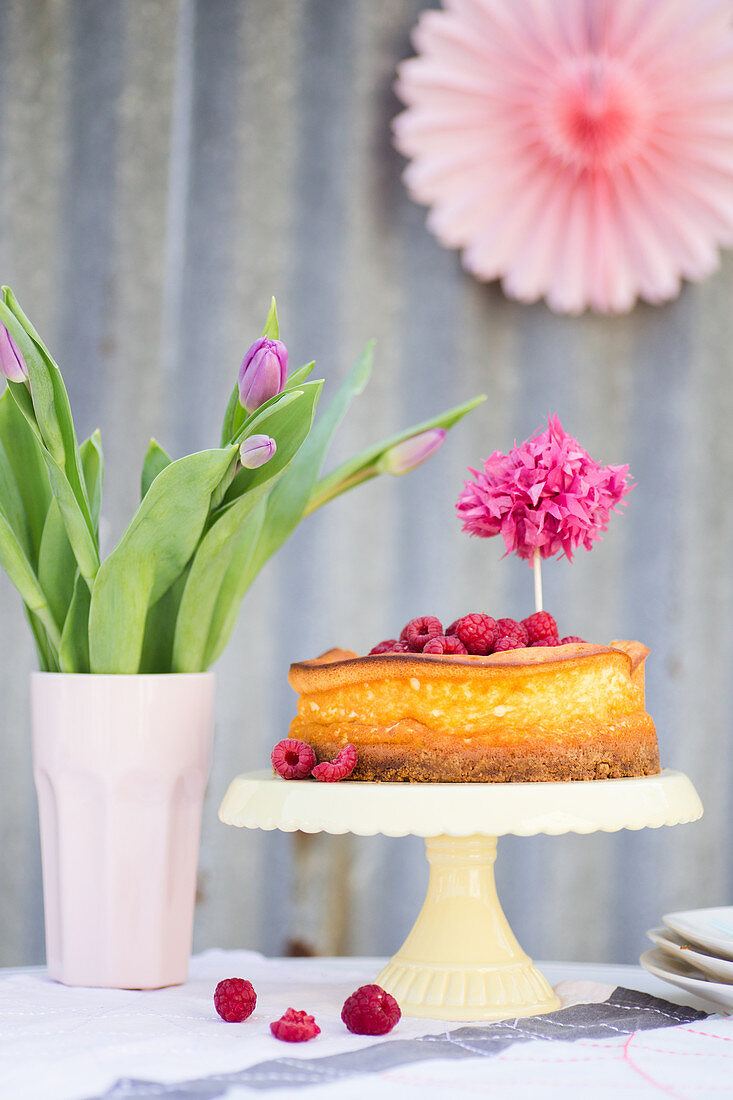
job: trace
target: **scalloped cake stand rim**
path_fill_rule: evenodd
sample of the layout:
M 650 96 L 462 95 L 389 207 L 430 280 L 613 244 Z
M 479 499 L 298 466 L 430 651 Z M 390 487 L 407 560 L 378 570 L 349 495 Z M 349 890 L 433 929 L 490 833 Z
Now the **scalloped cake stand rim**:
M 239 827 L 342 834 L 434 837 L 440 835 L 457 837 L 580 833 L 665 826 L 691 822 L 702 816 L 702 804 L 690 779 L 682 772 L 664 769 L 658 775 L 618 779 L 563 782 L 512 783 L 381 783 L 352 781 L 326 784 L 311 780 L 285 781 L 266 770 L 247 772 L 233 779 L 219 809 L 219 817 L 224 823 Z

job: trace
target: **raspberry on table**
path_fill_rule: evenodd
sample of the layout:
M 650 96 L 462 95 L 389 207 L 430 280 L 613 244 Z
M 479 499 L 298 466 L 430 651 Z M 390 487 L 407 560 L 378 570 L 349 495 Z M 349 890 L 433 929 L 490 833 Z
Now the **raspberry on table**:
M 560 640 L 560 644 L 581 643 L 586 645 L 585 640 L 577 636 L 565 636 Z
M 289 1042 L 301 1042 L 310 1040 L 320 1034 L 320 1028 L 316 1023 L 313 1016 L 301 1010 L 295 1010 L 290 1006 L 280 1019 L 270 1023 L 270 1030 L 275 1038 Z
M 383 1035 L 391 1031 L 401 1017 L 401 1010 L 395 998 L 378 985 L 370 984 L 358 988 L 344 1003 L 341 1014 L 342 1020 L 351 1033 L 363 1035 Z
M 465 654 L 468 652 L 462 641 L 456 636 L 450 636 L 438 635 L 427 642 L 422 652 L 425 654 Z
M 377 644 L 369 651 L 369 655 L 372 655 L 384 653 L 392 651 L 397 644 L 397 639 L 387 639 Z
M 255 991 L 250 981 L 240 978 L 229 978 L 221 981 L 217 984 L 214 995 L 214 1006 L 220 1017 L 227 1022 L 241 1022 L 247 1019 L 254 1011 L 257 999 Z
M 312 777 L 323 782 L 336 782 L 346 778 L 352 773 L 356 765 L 358 758 L 357 750 L 353 745 L 347 744 L 338 753 L 332 761 L 324 761 L 312 769 Z
M 443 628 L 440 620 L 433 616 L 422 616 L 409 621 L 401 632 L 399 640 L 407 643 L 412 652 L 422 652 L 425 644 L 432 638 L 443 634 Z
M 303 779 L 309 776 L 317 760 L 316 755 L 311 746 L 304 742 L 291 738 L 279 741 L 272 751 L 271 756 L 272 765 L 277 774 L 286 779 Z
M 496 621 L 490 616 L 480 613 L 471 613 L 452 623 L 446 632 L 446 636 L 456 636 L 463 644 L 470 655 L 486 655 L 491 653 L 499 634 Z
M 548 611 L 538 611 L 522 620 L 522 624 L 528 633 L 528 645 L 543 644 L 552 644 L 550 640 L 554 639 L 556 644 L 559 638 L 556 622 L 553 616 Z

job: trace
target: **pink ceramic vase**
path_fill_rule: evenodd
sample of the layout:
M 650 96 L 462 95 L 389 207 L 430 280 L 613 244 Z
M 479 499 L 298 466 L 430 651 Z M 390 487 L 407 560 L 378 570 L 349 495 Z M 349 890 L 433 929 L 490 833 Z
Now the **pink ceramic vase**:
M 123 988 L 155 988 L 185 982 L 191 948 L 202 805 L 213 739 L 214 673 L 157 675 L 91 675 L 32 673 L 31 682 L 34 774 L 38 796 L 43 870 L 47 960 L 49 976 L 66 984 Z

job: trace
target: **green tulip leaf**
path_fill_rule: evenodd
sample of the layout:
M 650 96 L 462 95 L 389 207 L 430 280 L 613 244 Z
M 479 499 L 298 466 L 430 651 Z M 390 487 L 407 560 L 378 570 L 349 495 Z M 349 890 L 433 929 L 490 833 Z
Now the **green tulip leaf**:
M 236 383 L 230 396 L 223 420 L 220 445 L 223 447 L 228 445 L 233 439 L 237 429 L 234 424 L 241 424 L 242 420 L 239 410 L 244 411 L 239 401 L 239 389 Z
M 33 565 L 34 549 L 28 519 L 20 489 L 15 477 L 15 473 L 11 460 L 3 443 L 3 438 L 0 434 L 0 505 L 12 530 L 21 544 L 25 554 Z
M 13 482 L 15 487 L 6 489 L 9 494 L 17 494 L 14 500 L 20 499 L 24 520 L 22 527 L 16 527 L 7 500 L 0 499 L 5 505 L 7 516 L 18 536 L 23 531 L 27 540 L 24 544 L 29 561 L 36 568 L 42 534 L 50 501 L 52 497 L 48 475 L 40 444 L 7 387 L 0 396 L 0 446 L 4 451 L 4 461 L 1 457 L 3 484 Z
M 217 592 L 216 599 L 211 615 L 207 640 L 201 663 L 201 670 L 208 669 L 220 656 L 229 640 L 236 624 L 241 603 L 256 574 L 248 566 L 258 541 L 265 514 L 266 498 L 263 498 L 251 513 L 246 523 L 232 539 L 232 551 L 228 556 L 228 563 Z
M 3 510 L 0 506 L 0 564 L 20 594 L 29 611 L 34 613 L 41 622 L 47 633 L 51 643 L 57 650 L 60 642 L 60 634 L 47 600 L 31 564 L 28 559 Z
M 76 562 L 61 514 L 58 503 L 54 498 L 51 502 L 47 515 L 40 547 L 38 569 L 38 579 L 59 630 L 63 629 L 74 590 L 77 571 Z
M 144 460 L 141 481 L 141 500 L 145 498 L 150 487 L 157 476 L 171 463 L 171 459 L 155 439 L 151 439 Z
M 90 529 L 87 519 L 62 468 L 58 465 L 48 452 L 44 453 L 51 488 L 60 510 L 78 567 L 91 589 L 99 566 L 99 553 L 94 526 Z
M 264 403 L 253 413 L 249 415 L 231 441 L 239 446 L 243 439 L 253 434 L 260 433 L 264 430 L 260 426 L 264 417 L 276 408 L 283 409 L 301 395 L 303 389 L 285 390 L 277 394 Z
M 191 566 L 187 566 L 167 591 L 150 607 L 146 618 L 139 672 L 144 673 L 169 673 L 172 669 L 174 639 L 181 601 Z
M 15 470 L 16 482 L 23 498 L 32 542 L 31 564 L 37 560 L 49 505 L 52 498 L 56 500 L 77 563 L 90 586 L 99 566 L 99 556 L 94 522 L 87 518 L 65 472 L 45 445 L 33 415 L 33 407 L 26 387 L 22 384 L 10 383 L 0 399 L 0 438 L 5 439 L 12 452 L 9 456 Z M 96 460 L 91 458 L 91 449 L 98 450 L 93 436 L 85 448 L 90 474 L 98 462 L 95 476 L 101 480 L 101 444 Z M 84 493 L 85 507 L 89 508 L 85 484 Z M 14 409 L 7 403 L 10 398 L 16 404 Z M 81 455 L 76 455 L 81 469 Z
M 148 611 L 180 575 L 196 548 L 209 515 L 212 495 L 230 465 L 234 451 L 232 447 L 195 453 L 173 462 L 157 476 L 117 546 L 103 563 L 94 583 L 90 615 L 90 659 L 92 673 L 135 673 L 139 670 Z
M 298 369 L 288 376 L 285 387 L 285 390 L 295 389 L 301 386 L 311 375 L 315 367 L 315 360 Z
M 60 671 L 59 659 L 56 651 L 49 640 L 48 635 L 41 621 L 24 604 L 24 611 L 32 633 L 37 653 L 39 670 L 45 672 L 52 672 L 56 673 Z
M 101 509 L 104 474 L 104 463 L 100 430 L 96 429 L 92 435 L 81 444 L 79 449 L 83 475 L 88 498 L 93 526 L 96 536 L 98 529 Z
M 264 487 L 241 497 L 233 503 L 206 534 L 194 556 L 181 601 L 174 637 L 172 668 L 174 672 L 191 672 L 202 671 L 208 666 L 207 653 L 210 645 L 215 645 L 221 629 L 220 617 L 227 614 L 228 606 L 220 596 L 227 573 L 233 562 L 237 562 L 237 573 L 243 574 L 257 539 L 264 514 L 263 499 L 266 491 Z M 238 599 L 234 614 L 235 620 L 239 605 Z
M 61 671 L 68 673 L 90 673 L 89 644 L 89 619 L 91 596 L 88 586 L 81 574 L 77 573 L 73 594 L 63 628 L 60 649 L 60 661 Z
M 264 328 L 262 332 L 262 337 L 271 340 L 280 340 L 280 333 L 276 302 L 275 296 L 272 296 L 270 305 Z

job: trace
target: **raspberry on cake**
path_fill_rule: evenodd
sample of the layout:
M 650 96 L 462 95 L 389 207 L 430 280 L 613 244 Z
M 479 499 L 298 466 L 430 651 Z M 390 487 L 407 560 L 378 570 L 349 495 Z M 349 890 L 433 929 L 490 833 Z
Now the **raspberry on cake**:
M 425 645 L 432 638 L 443 635 L 443 628 L 441 622 L 433 616 L 423 616 L 410 620 L 400 634 L 400 642 L 406 642 L 411 652 L 422 652 Z
M 521 621 L 527 633 L 529 645 L 552 644 L 557 644 L 559 637 L 556 621 L 548 611 L 538 611 Z
M 528 631 L 524 624 L 510 618 L 501 618 L 496 621 L 497 633 L 497 639 L 494 646 L 495 651 L 527 647 L 529 643 Z M 514 644 L 508 645 L 502 644 L 507 641 Z
M 471 613 L 452 623 L 445 632 L 447 636 L 456 636 L 462 643 L 468 653 L 479 655 L 485 655 L 492 652 L 498 636 L 497 622 L 487 614 Z
M 449 636 L 439 635 L 429 640 L 425 645 L 423 652 L 425 654 L 463 654 L 467 653 L 466 647 L 460 639 L 456 636 Z

